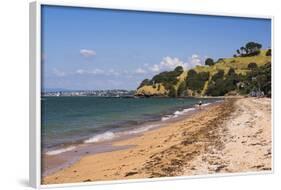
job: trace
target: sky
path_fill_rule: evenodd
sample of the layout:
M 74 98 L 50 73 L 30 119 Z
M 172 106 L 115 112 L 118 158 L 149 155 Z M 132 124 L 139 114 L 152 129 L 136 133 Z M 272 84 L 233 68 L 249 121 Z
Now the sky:
M 271 21 L 267 19 L 259 19 L 247 18 L 181 14 L 128 11 L 101 9 L 52 6 L 42 6 L 42 45 L 41 49 L 42 67 L 42 85 L 44 89 L 59 88 L 73 90 L 89 90 L 122 89 L 135 90 L 143 79 L 152 77 L 160 72 L 173 70 L 177 66 L 183 66 L 186 70 L 199 65 L 203 65 L 206 58 L 210 57 L 215 60 L 226 57 L 232 57 L 236 50 L 250 41 L 258 42 L 265 48 L 269 48 L 271 44 Z

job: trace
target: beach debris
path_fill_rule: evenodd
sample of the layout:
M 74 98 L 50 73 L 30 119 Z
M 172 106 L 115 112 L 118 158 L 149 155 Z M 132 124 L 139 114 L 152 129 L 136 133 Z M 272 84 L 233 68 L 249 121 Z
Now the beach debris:
M 93 180 L 89 179 L 87 179 L 82 182 L 91 182 Z
M 126 177 L 137 174 L 139 172 L 129 172 L 125 174 L 125 178 Z

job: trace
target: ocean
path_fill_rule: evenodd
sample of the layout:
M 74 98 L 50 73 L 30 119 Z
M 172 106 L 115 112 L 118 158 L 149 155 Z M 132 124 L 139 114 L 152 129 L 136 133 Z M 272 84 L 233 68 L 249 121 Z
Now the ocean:
M 97 97 L 79 97 L 42 97 L 41 104 L 41 122 L 42 148 L 43 152 L 51 155 L 55 155 L 73 149 L 75 144 L 88 143 L 97 143 L 114 139 L 119 138 L 123 135 L 138 134 L 154 128 L 159 127 L 159 123 L 167 121 L 189 112 L 195 110 L 195 105 L 201 100 L 204 106 L 219 100 L 218 99 L 182 98 L 119 98 Z

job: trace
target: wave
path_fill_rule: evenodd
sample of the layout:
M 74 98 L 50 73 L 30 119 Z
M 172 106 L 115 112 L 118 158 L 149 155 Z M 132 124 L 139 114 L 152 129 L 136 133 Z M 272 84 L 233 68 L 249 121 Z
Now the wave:
M 91 143 L 100 142 L 108 140 L 112 140 L 112 139 L 116 138 L 116 134 L 110 131 L 100 134 L 94 136 L 84 141 L 84 143 Z
M 150 125 L 149 125 L 135 129 L 131 131 L 123 132 L 126 134 L 135 134 L 145 132 L 149 130 L 160 126 L 159 124 L 152 124 Z
M 54 155 L 61 154 L 61 153 L 70 151 L 76 148 L 74 147 L 76 146 L 71 146 L 69 147 L 60 149 L 52 150 L 45 153 L 48 155 Z
M 161 120 L 161 121 L 165 121 L 173 118 L 177 118 L 178 116 L 183 115 L 188 112 L 193 111 L 196 109 L 194 108 L 185 108 L 187 109 L 183 109 L 182 111 L 177 110 L 179 111 L 175 111 L 172 115 L 167 115 L 162 117 Z
M 210 103 L 204 103 L 206 104 L 202 104 L 202 106 L 206 106 L 212 104 Z
M 150 125 L 149 125 L 133 129 L 134 130 L 130 130 L 119 132 L 115 132 L 109 131 L 99 134 L 96 135 L 84 141 L 84 143 L 93 143 L 102 142 L 115 139 L 126 135 L 131 135 L 140 133 L 145 132 L 149 130 L 157 127 L 161 125 L 157 124 L 152 124 Z

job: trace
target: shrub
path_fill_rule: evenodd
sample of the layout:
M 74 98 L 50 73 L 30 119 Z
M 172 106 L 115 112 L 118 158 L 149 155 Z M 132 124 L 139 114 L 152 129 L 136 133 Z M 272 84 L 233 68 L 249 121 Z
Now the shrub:
M 205 83 L 209 78 L 209 72 L 200 72 L 198 73 L 194 70 L 192 69 L 188 71 L 188 73 L 186 81 L 186 86 L 190 89 L 194 91 L 201 92 L 205 84 Z
M 205 65 L 211 66 L 215 64 L 213 59 L 209 58 L 208 57 L 205 61 Z
M 173 70 L 177 73 L 180 74 L 184 71 L 182 66 L 178 66 Z
M 248 64 L 248 69 L 252 70 L 257 68 L 258 67 L 256 63 L 252 62 Z
M 169 92 L 168 96 L 171 97 L 176 97 L 177 96 L 177 92 L 175 88 L 176 87 L 171 86 L 169 90 Z
M 206 91 L 206 94 L 212 96 L 222 96 L 229 92 L 236 89 L 236 85 L 238 81 L 238 76 L 233 68 L 230 68 L 226 76 L 224 76 L 224 72 L 223 70 L 219 70 L 216 74 L 213 75 Z
M 271 49 L 268 49 L 266 52 L 266 56 L 271 56 Z
M 186 83 L 185 82 L 181 82 L 178 88 L 177 93 L 178 96 L 183 96 L 186 88 Z

